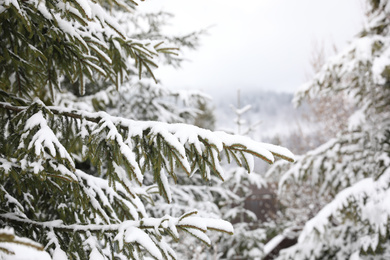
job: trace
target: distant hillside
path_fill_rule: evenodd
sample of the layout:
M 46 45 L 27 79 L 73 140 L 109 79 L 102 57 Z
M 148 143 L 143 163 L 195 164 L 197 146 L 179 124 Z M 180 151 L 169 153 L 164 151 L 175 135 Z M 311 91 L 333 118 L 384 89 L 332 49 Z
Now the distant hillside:
M 253 90 L 240 90 L 240 98 L 241 108 L 249 104 L 253 107 L 241 117 L 246 120 L 249 126 L 250 125 L 260 121 L 261 122 L 250 136 L 257 140 L 269 140 L 273 138 L 277 135 L 278 137 L 289 135 L 291 131 L 295 131 L 300 127 L 302 128 L 304 124 L 302 114 L 308 110 L 304 106 L 303 108 L 295 109 L 292 103 L 293 95 L 292 93 L 282 93 L 269 91 Z M 236 115 L 230 105 L 237 107 L 237 92 L 217 96 L 213 96 L 215 107 L 216 105 L 215 113 L 217 120 L 217 129 L 237 131 L 237 127 L 234 121 Z

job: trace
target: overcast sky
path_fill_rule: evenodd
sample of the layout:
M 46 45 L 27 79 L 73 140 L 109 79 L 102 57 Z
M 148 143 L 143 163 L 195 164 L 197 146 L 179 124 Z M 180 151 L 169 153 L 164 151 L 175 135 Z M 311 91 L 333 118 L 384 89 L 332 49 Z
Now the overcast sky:
M 209 35 L 202 38 L 200 49 L 184 54 L 191 61 L 185 63 L 181 69 L 160 68 L 155 72 L 165 86 L 185 89 L 190 88 L 200 89 L 212 94 L 222 91 L 236 91 L 240 89 L 244 91 L 249 88 L 294 92 L 305 81 L 307 73 L 310 69 L 309 60 L 315 44 L 324 45 L 329 49 L 334 44 L 341 50 L 363 26 L 364 1 L 360 0 L 244 0 L 240 1 L 226 0 L 199 0 L 195 1 L 173 0 L 148 0 L 140 4 L 140 8 L 148 10 L 164 10 L 172 13 L 176 16 L 172 21 L 172 30 L 179 33 L 184 33 L 212 26 L 209 30 Z

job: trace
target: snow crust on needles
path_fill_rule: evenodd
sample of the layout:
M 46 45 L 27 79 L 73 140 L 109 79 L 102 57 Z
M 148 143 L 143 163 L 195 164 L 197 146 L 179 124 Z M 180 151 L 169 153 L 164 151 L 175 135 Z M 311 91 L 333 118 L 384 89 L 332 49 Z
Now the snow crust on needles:
M 5 260 L 51 260 L 50 256 L 47 252 L 36 249 L 41 247 L 41 245 L 29 239 L 25 238 L 18 237 L 14 235 L 14 230 L 11 228 L 3 228 L 5 229 L 0 229 L 0 233 L 5 235 L 14 236 L 14 241 L 17 243 L 7 242 L 0 242 L 0 247 L 6 249 L 15 254 L 8 254 L 1 250 L 0 251 L 0 259 Z M 21 243 L 25 243 L 31 245 L 31 246 L 20 244 Z
M 150 121 L 142 122 L 111 116 L 104 112 L 91 113 L 83 111 L 73 110 L 61 107 L 45 107 L 45 111 L 50 109 L 55 115 L 64 112 L 77 115 L 77 118 L 86 118 L 91 124 L 95 124 L 95 130 L 98 134 L 102 131 L 107 131 L 105 137 L 116 141 L 130 149 L 121 149 L 122 154 L 135 162 L 135 155 L 131 148 L 132 142 L 130 138 L 144 135 L 144 130 L 150 130 L 151 135 L 161 135 L 179 154 L 180 160 L 188 162 L 186 168 L 190 169 L 186 153 L 185 145 L 192 144 L 203 154 L 205 148 L 202 139 L 217 149 L 210 149 L 215 153 L 213 158 L 217 157 L 217 151 L 222 151 L 225 146 L 231 146 L 248 153 L 247 157 L 251 159 L 253 153 L 257 153 L 272 162 L 274 161 L 273 153 L 293 159 L 292 153 L 285 148 L 257 142 L 242 136 L 227 134 L 223 132 L 213 132 L 190 125 L 182 124 L 172 124 Z M 130 242 L 137 242 L 151 253 L 156 259 L 162 259 L 161 252 L 151 238 L 144 232 L 145 228 L 158 234 L 164 229 L 170 229 L 173 234 L 178 234 L 176 227 L 183 228 L 206 243 L 210 243 L 210 238 L 204 233 L 210 229 L 233 233 L 233 228 L 230 223 L 219 219 L 203 218 L 187 215 L 177 218 L 167 216 L 158 219 L 150 218 L 144 218 L 140 220 L 128 221 L 118 224 L 106 224 L 66 225 L 60 220 L 49 221 L 40 223 L 20 217 L 16 214 L 9 213 L 2 216 L 22 223 L 33 224 L 48 228 L 63 228 L 90 231 L 97 230 L 110 231 L 119 231 L 117 237 L 119 241 Z M 35 130 L 28 145 L 38 156 L 48 150 L 47 155 L 55 156 L 59 155 L 72 162 L 72 158 L 61 144 L 58 139 L 50 128 L 42 109 L 33 115 L 26 121 L 24 139 L 29 138 L 29 134 Z M 87 194 L 91 197 L 99 196 L 105 205 L 109 205 L 115 194 L 107 185 L 107 183 L 86 175 L 77 170 L 74 173 L 77 178 L 85 178 L 91 187 Z M 129 129 L 127 137 L 119 133 L 118 127 L 124 127 Z M 62 250 L 56 245 L 55 255 L 62 259 Z M 91 255 L 96 255 L 100 252 L 92 249 Z M 252 160 L 248 160 L 250 168 L 254 168 Z M 106 190 L 107 196 L 98 190 Z M 138 209 L 134 208 L 132 213 L 136 213 Z M 166 179 L 162 181 L 168 186 Z M 115 164 L 116 169 L 121 167 Z M 215 163 L 219 168 L 217 159 Z M 96 203 L 95 207 L 101 207 Z
M 375 232 L 385 236 L 387 231 L 386 225 L 388 217 L 390 216 L 390 207 L 388 203 L 390 199 L 390 192 L 387 191 L 387 183 L 389 183 L 390 177 L 390 169 L 387 169 L 381 177 L 376 181 L 372 178 L 367 178 L 360 181 L 339 193 L 333 201 L 326 206 L 312 219 L 307 223 L 298 240 L 300 244 L 310 238 L 315 228 L 319 233 L 324 233 L 327 225 L 328 225 L 330 216 L 337 216 L 337 212 L 343 208 L 348 206 L 350 201 L 355 201 L 361 205 L 361 210 L 357 213 L 362 217 L 362 221 L 367 221 L 375 228 Z M 371 240 L 367 241 L 364 237 L 360 239 L 365 250 L 367 250 L 369 246 L 376 248 L 375 241 Z
M 218 151 L 222 151 L 224 146 L 232 146 L 236 144 L 244 145 L 248 149 L 262 156 L 271 162 L 274 162 L 274 158 L 273 153 L 294 160 L 294 155 L 286 148 L 274 145 L 254 141 L 247 137 L 228 134 L 224 132 L 214 132 L 191 125 L 178 123 L 174 124 L 152 121 L 136 121 L 119 117 L 111 116 L 104 112 L 98 112 L 94 113 L 82 111 L 76 111 L 80 115 L 85 118 L 103 119 L 107 122 L 112 122 L 111 127 L 119 125 L 126 127 L 130 130 L 129 134 L 131 137 L 142 136 L 144 130 L 151 129 L 151 132 L 155 134 L 159 134 L 183 156 L 187 162 L 184 166 L 190 171 L 190 166 L 186 157 L 184 145 L 187 143 L 194 145 L 198 152 L 202 153 L 202 143 L 199 139 L 199 137 L 207 141 L 216 147 Z M 47 107 L 50 109 L 54 109 L 58 111 L 72 113 L 74 110 L 67 109 L 62 107 Z
M 61 158 L 66 158 L 71 165 L 75 167 L 74 163 L 71 157 L 65 148 L 60 142 L 52 130 L 48 125 L 46 120 L 43 116 L 42 111 L 38 111 L 38 112 L 29 118 L 26 122 L 24 129 L 24 131 L 28 133 L 29 130 L 31 130 L 37 126 L 39 126 L 39 129 L 32 139 L 28 146 L 28 150 L 34 147 L 36 156 L 39 156 L 44 153 L 46 147 L 50 152 L 51 156 L 56 157 L 57 150 Z M 24 144 L 20 143 L 19 147 Z M 24 139 L 25 135 L 21 138 Z

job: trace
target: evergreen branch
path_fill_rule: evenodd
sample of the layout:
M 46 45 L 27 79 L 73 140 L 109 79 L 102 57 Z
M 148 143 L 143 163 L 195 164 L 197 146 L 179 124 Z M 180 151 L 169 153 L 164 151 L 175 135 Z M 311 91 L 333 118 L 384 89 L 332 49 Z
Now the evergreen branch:
M 63 176 L 51 174 L 47 174 L 48 177 L 50 177 L 62 180 L 68 182 L 74 182 L 76 181 L 69 178 L 67 178 Z
M 29 219 L 23 218 L 11 213 L 7 213 L 3 214 L 0 214 L 0 219 L 18 224 L 27 225 L 31 225 L 33 226 L 50 230 L 69 232 L 84 232 L 82 233 L 91 232 L 117 232 L 121 227 L 121 225 L 131 226 L 134 227 L 147 229 L 151 229 L 151 227 L 142 225 L 142 221 L 145 221 L 145 219 L 138 221 L 129 220 L 125 221 L 120 224 L 74 224 L 68 225 L 62 224 L 62 220 L 56 220 L 44 222 L 40 222 Z
M 2 90 L 0 90 L 0 96 L 1 96 L 6 99 L 8 99 L 16 103 L 18 103 L 22 105 L 23 106 L 28 106 L 26 105 L 30 102 L 29 101 L 13 95 L 9 93 Z
M 15 253 L 14 252 L 7 249 L 3 247 L 0 247 L 0 251 L 2 251 L 7 254 L 10 255 L 14 255 Z
M 0 102 L 0 107 L 2 108 L 16 112 L 21 112 L 26 110 L 27 108 L 28 107 L 23 107 L 11 105 L 10 103 Z
M 2 233 L 2 230 L 0 230 L 0 243 L 13 243 L 30 247 L 37 249 L 35 250 L 43 251 L 44 249 L 42 246 L 32 241 L 31 242 L 29 241 L 18 239 L 15 235 L 6 233 Z M 0 250 L 8 251 L 9 254 L 13 254 L 13 252 L 7 250 L 7 249 L 0 247 Z
M 260 154 L 254 152 L 250 150 L 245 149 L 235 148 L 238 146 L 229 146 L 231 147 L 226 146 L 226 148 L 233 151 L 242 152 L 250 153 L 251 154 L 262 159 L 268 163 L 271 164 L 273 163 L 273 161 L 268 159 L 268 158 L 265 157 Z
M 218 173 L 222 178 L 222 170 L 219 166 L 218 161 L 220 152 L 229 150 L 238 163 L 239 161 L 234 155 L 233 151 L 241 152 L 253 155 L 273 164 L 274 159 L 271 153 L 276 153 L 283 158 L 293 160 L 293 156 L 291 152 L 284 148 L 262 143 L 255 142 L 251 139 L 235 135 L 231 135 L 221 132 L 213 132 L 190 125 L 178 124 L 170 124 L 159 122 L 149 121 L 143 122 L 112 116 L 104 112 L 89 112 L 51 106 L 44 107 L 44 109 L 55 115 L 68 117 L 80 120 L 85 120 L 98 125 L 105 122 L 111 126 L 110 131 L 111 135 L 115 132 L 116 137 L 113 141 L 118 142 L 122 139 L 122 135 L 116 129 L 120 129 L 129 134 L 128 138 L 137 138 L 137 136 L 145 136 L 145 133 L 153 134 L 149 138 L 160 135 L 175 159 L 188 174 L 190 174 L 191 166 L 186 155 L 185 144 L 193 144 L 198 148 L 202 142 L 208 149 L 204 150 L 202 155 L 196 157 L 199 163 L 205 162 L 212 167 L 214 172 Z M 30 107 L 15 106 L 5 102 L 0 102 L 0 108 L 16 112 L 22 112 Z M 204 167 L 202 175 L 204 170 L 209 172 L 208 167 Z M 96 129 L 97 133 L 102 130 Z M 203 169 L 201 163 L 199 168 Z M 123 154 L 125 157 L 130 155 Z M 141 177 L 138 173 L 137 178 Z M 137 163 L 132 159 L 133 163 Z M 153 144 L 149 142 L 149 145 Z
M 168 229 L 172 224 L 178 228 L 190 228 L 199 230 L 204 232 L 208 229 L 217 230 L 223 232 L 231 233 L 233 232 L 224 228 L 219 228 L 207 224 L 210 218 L 192 217 L 185 216 L 186 221 L 184 224 L 182 216 L 178 218 L 167 216 L 160 218 L 144 218 L 140 220 L 128 220 L 115 224 L 71 224 L 69 225 L 63 224 L 62 220 L 57 220 L 42 222 L 20 217 L 12 213 L 4 213 L 0 215 L 0 219 L 6 222 L 11 222 L 23 225 L 31 225 L 40 228 L 63 232 L 80 232 L 84 233 L 91 232 L 106 232 L 115 233 L 128 228 L 137 228 L 151 230 L 157 230 L 156 228 Z M 167 221 L 171 224 L 162 224 Z M 213 219 L 213 221 L 220 221 L 219 219 Z M 189 216 L 195 213 L 194 212 L 190 212 Z M 225 223 L 229 222 L 224 221 Z

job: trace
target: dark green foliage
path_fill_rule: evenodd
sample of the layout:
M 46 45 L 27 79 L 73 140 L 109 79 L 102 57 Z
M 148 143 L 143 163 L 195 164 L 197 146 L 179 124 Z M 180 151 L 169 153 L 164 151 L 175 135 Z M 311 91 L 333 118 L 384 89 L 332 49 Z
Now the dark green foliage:
M 293 156 L 287 149 L 258 143 L 241 137 L 210 131 L 189 125 L 147 121 L 138 121 L 112 116 L 105 112 L 92 112 L 96 110 L 115 109 L 114 99 L 106 102 L 95 98 L 81 97 L 86 93 L 99 95 L 101 89 L 114 85 L 118 89 L 122 83 L 137 81 L 142 76 L 154 77 L 151 69 L 157 66 L 153 58 L 163 55 L 165 61 L 178 65 L 180 61 L 166 57 L 178 51 L 152 36 L 131 38 L 116 18 L 134 9 L 134 2 L 52 1 L 0 1 L 0 228 L 0 239 L 4 232 L 6 242 L 17 243 L 12 232 L 7 231 L 9 227 L 13 228 L 16 236 L 26 237 L 39 243 L 55 258 L 65 254 L 69 259 L 140 259 L 145 255 L 160 259 L 177 259 L 176 255 L 165 237 L 169 236 L 176 242 L 179 238 L 178 230 L 184 230 L 209 246 L 211 242 L 205 231 L 215 230 L 232 234 L 231 224 L 224 221 L 198 217 L 193 209 L 178 216 L 165 215 L 151 218 L 144 206 L 153 202 L 152 196 L 157 190 L 169 203 L 172 199 L 169 180 L 176 182 L 178 173 L 198 174 L 208 181 L 213 173 L 223 180 L 223 170 L 220 164 L 220 153 L 225 152 L 232 154 L 237 162 L 246 164 L 249 170 L 253 154 L 272 163 L 274 155 L 293 160 Z M 150 96 L 142 92 L 128 104 L 131 110 L 146 114 L 144 119 L 174 122 L 182 122 L 195 115 L 184 106 L 175 117 L 175 106 L 156 102 L 162 92 L 152 91 L 149 86 L 144 89 Z M 189 47 L 196 45 L 198 33 L 180 38 L 166 38 L 170 42 L 180 42 Z M 162 95 L 174 99 L 181 94 L 169 92 Z M 153 117 L 160 112 L 169 114 L 171 118 Z M 150 21 L 152 32 L 158 22 L 153 17 Z M 10 249 L 3 247 L 0 240 L 0 255 Z M 74 86 L 78 86 L 78 97 L 66 91 L 76 93 Z M 61 94 L 61 83 L 65 88 Z

